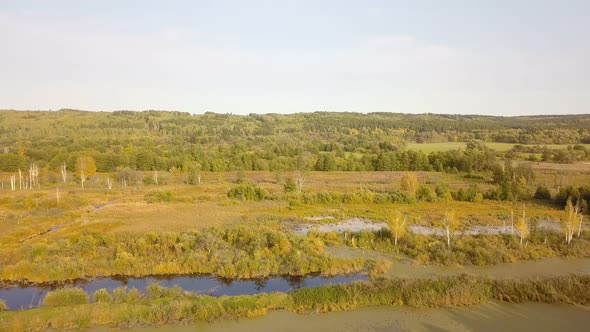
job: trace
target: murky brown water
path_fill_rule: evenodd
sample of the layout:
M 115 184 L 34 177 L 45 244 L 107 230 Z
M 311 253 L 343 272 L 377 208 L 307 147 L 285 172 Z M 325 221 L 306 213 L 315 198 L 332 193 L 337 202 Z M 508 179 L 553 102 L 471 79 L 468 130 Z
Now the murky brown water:
M 389 331 L 530 331 L 538 332 L 547 331 L 587 331 L 590 326 L 590 307 L 540 304 L 506 304 L 493 302 L 484 305 L 468 307 L 451 307 L 431 309 L 415 309 L 403 307 L 376 307 L 359 309 L 354 311 L 323 314 L 306 314 L 302 315 L 284 311 L 271 312 L 266 316 L 254 319 L 224 320 L 211 323 L 202 323 L 187 327 L 177 327 L 169 326 L 154 328 L 131 329 L 136 332 L 157 332 L 166 331 L 183 332 L 194 331 L 217 332 L 257 331 L 264 332 L 268 331 L 305 332 L 319 331 L 326 332 Z M 107 331 L 107 329 L 98 329 L 94 331 Z

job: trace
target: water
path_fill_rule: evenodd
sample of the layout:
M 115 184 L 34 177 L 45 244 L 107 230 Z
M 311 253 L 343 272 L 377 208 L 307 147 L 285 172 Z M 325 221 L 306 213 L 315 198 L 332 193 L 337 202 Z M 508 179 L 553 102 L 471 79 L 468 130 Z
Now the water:
M 369 231 L 376 232 L 384 228 L 388 228 L 387 223 L 374 221 L 374 220 L 358 218 L 351 218 L 351 219 L 335 222 L 321 224 L 309 223 L 297 223 L 288 227 L 293 233 L 301 235 L 306 235 L 311 231 L 323 233 L 335 231 L 340 233 L 345 232 L 352 232 Z M 506 225 L 475 225 L 465 229 L 453 231 L 452 235 L 462 235 L 473 236 L 481 234 L 495 235 L 504 234 L 518 234 L 517 230 L 511 227 L 508 221 Z M 411 233 L 432 236 L 443 236 L 447 234 L 444 229 L 439 227 L 432 226 L 410 225 L 407 230 Z M 560 223 L 556 220 L 543 219 L 538 222 L 536 227 L 543 230 L 555 232 L 560 232 L 561 228 Z M 333 219 L 333 217 L 307 217 L 306 220 L 313 221 L 319 221 L 327 219 Z M 588 226 L 584 224 L 583 229 L 588 229 Z
M 375 232 L 387 227 L 387 224 L 383 222 L 375 222 L 371 220 L 358 218 L 353 218 L 335 223 L 317 224 L 303 223 L 294 225 L 290 227 L 291 231 L 300 235 L 307 235 L 311 230 L 323 233 L 335 231 L 341 233 L 346 231 L 347 232 L 373 231 Z M 322 221 L 328 217 L 320 217 Z M 308 217 L 307 220 L 315 220 Z
M 317 276 L 295 277 L 279 277 L 260 279 L 233 279 L 217 278 L 209 276 L 178 276 L 134 278 L 101 278 L 86 280 L 77 280 L 64 284 L 48 284 L 25 286 L 18 286 L 7 288 L 0 288 L 0 299 L 5 300 L 10 310 L 32 308 L 40 306 L 46 294 L 51 290 L 67 287 L 78 287 L 83 289 L 90 295 L 99 289 L 104 288 L 111 290 L 118 287 L 126 286 L 130 288 L 136 288 L 143 293 L 149 285 L 155 283 L 165 287 L 172 287 L 177 285 L 184 290 L 212 296 L 235 295 L 249 295 L 261 293 L 280 292 L 287 292 L 295 289 L 321 286 L 331 284 L 341 284 L 359 280 L 368 280 L 368 276 L 361 274 L 331 277 Z

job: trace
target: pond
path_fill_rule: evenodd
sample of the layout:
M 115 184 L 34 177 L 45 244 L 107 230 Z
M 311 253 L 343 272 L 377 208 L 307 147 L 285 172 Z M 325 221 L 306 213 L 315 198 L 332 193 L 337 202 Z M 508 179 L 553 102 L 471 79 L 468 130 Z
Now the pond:
M 184 290 L 201 294 L 215 296 L 232 295 L 249 295 L 261 293 L 280 292 L 287 292 L 295 289 L 321 286 L 332 284 L 342 284 L 360 280 L 368 280 L 368 276 L 363 274 L 329 277 L 314 275 L 310 275 L 303 277 L 277 277 L 257 279 L 234 279 L 218 278 L 211 276 L 164 276 L 137 278 L 124 278 L 116 277 L 85 280 L 77 280 L 62 284 L 49 284 L 21 285 L 5 288 L 0 288 L 0 299 L 5 300 L 10 310 L 32 308 L 40 306 L 48 291 L 66 287 L 76 287 L 84 289 L 90 295 L 99 289 L 104 288 L 110 291 L 118 287 L 126 286 L 130 288 L 136 288 L 143 293 L 149 285 L 155 283 L 165 287 L 172 287 L 177 285 Z

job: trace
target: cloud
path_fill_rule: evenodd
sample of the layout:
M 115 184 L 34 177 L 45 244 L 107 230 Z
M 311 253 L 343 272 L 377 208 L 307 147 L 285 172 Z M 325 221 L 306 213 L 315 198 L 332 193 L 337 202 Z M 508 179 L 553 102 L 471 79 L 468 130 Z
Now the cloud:
M 547 55 L 524 54 L 516 50 L 488 52 L 484 50 L 421 39 L 411 35 L 384 34 L 367 36 L 362 40 L 350 40 L 338 47 L 304 48 L 285 50 L 274 48 L 270 40 L 268 47 L 214 43 L 215 38 L 202 35 L 183 25 L 157 26 L 151 29 L 130 28 L 120 22 L 95 19 L 91 17 L 66 17 L 31 14 L 0 13 L 0 71 L 4 77 L 0 84 L 0 107 L 33 108 L 57 108 L 67 106 L 94 109 L 122 109 L 163 108 L 184 110 L 249 111 L 298 111 L 324 109 L 340 110 L 385 111 L 476 112 L 480 110 L 519 109 L 528 104 L 540 109 L 539 96 L 548 109 L 590 87 L 588 62 L 575 54 Z M 559 89 L 562 94 L 542 95 Z

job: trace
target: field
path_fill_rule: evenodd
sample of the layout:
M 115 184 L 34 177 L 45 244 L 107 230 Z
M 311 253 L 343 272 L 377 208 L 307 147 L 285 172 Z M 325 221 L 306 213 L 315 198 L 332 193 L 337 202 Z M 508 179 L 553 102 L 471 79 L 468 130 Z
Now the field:
M 407 146 L 408 149 L 418 150 L 427 153 L 442 151 L 447 151 L 454 150 L 459 148 L 464 149 L 466 148 L 466 142 L 445 142 L 443 143 L 408 143 Z M 510 143 L 486 142 L 486 145 L 490 148 L 500 152 L 505 152 L 510 150 L 517 144 Z M 544 147 L 551 149 L 566 149 L 568 146 L 568 144 L 539 144 L 539 146 Z M 590 144 L 579 144 L 585 148 L 590 149 Z M 525 143 L 521 145 L 527 146 Z M 535 145 L 528 145 L 531 146 L 537 146 Z
M 153 231 L 171 231 L 180 232 L 218 226 L 255 224 L 265 217 L 274 216 L 282 220 L 302 220 L 306 217 L 331 215 L 343 219 L 349 217 L 361 217 L 385 221 L 393 208 L 411 214 L 417 224 L 432 224 L 448 209 L 457 210 L 460 217 L 475 216 L 471 222 L 486 224 L 499 223 L 498 217 L 506 215 L 519 206 L 509 202 L 486 200 L 478 204 L 476 212 L 472 208 L 474 203 L 457 201 L 435 202 L 419 202 L 412 204 L 327 203 L 323 204 L 290 205 L 288 200 L 278 199 L 259 201 L 238 201 L 227 198 L 227 193 L 235 184 L 237 177 L 235 172 L 220 173 L 206 173 L 203 177 L 203 185 L 182 185 L 180 177 L 177 184 L 130 186 L 125 189 L 116 183 L 111 191 L 105 188 L 106 174 L 97 174 L 91 184 L 83 190 L 74 183 L 59 186 L 61 207 L 56 204 L 56 185 L 47 184 L 45 188 L 23 191 L 0 190 L 1 217 L 3 221 L 0 225 L 1 238 L 4 245 L 13 245 L 21 240 L 60 225 L 58 229 L 40 238 L 56 237 L 83 231 L 117 232 L 143 234 Z M 351 193 L 361 190 L 368 190 L 375 193 L 385 193 L 401 190 L 401 178 L 404 172 L 310 172 L 305 175 L 304 191 L 309 192 L 330 192 Z M 445 184 L 451 190 L 466 189 L 475 183 L 483 191 L 493 188 L 489 182 L 446 173 L 428 172 L 415 172 L 419 181 L 432 188 L 439 184 Z M 283 191 L 283 185 L 294 173 L 244 172 L 245 178 L 257 184 L 272 195 L 280 195 Z M 574 164 L 561 167 L 563 186 L 572 183 L 590 184 L 590 164 Z M 532 167 L 537 174 L 535 182 L 528 185 L 533 190 L 539 184 L 556 187 L 558 182 L 556 164 L 533 163 Z M 551 216 L 557 219 L 562 213 L 561 209 L 547 203 L 531 201 L 527 203 L 531 216 Z M 176 198 L 173 202 L 147 203 L 144 196 L 151 192 L 173 192 Z M 0 178 L 8 180 L 9 174 L 3 174 Z M 272 227 L 280 226 L 275 222 Z

